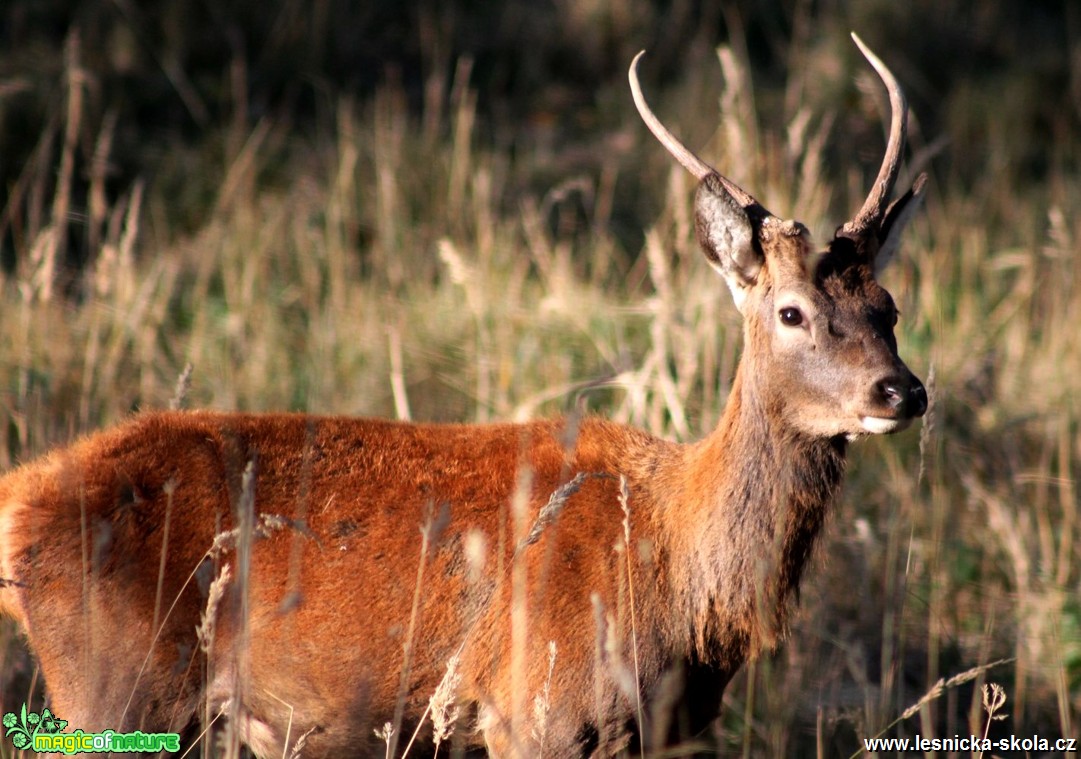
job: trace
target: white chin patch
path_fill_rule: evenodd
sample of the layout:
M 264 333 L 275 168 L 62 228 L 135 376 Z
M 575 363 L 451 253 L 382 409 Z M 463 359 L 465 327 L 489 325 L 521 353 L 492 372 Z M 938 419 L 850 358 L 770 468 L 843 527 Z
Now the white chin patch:
M 886 434 L 902 430 L 908 427 L 911 423 L 912 419 L 899 419 L 868 416 L 864 416 L 859 419 L 864 431 L 871 434 Z

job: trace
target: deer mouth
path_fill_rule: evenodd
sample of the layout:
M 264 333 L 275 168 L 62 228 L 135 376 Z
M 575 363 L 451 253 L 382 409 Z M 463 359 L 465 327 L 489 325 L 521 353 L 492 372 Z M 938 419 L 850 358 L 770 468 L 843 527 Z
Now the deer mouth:
M 870 416 L 860 416 L 860 423 L 864 431 L 871 434 L 888 434 L 898 432 L 908 428 L 913 421 L 913 417 L 892 417 Z

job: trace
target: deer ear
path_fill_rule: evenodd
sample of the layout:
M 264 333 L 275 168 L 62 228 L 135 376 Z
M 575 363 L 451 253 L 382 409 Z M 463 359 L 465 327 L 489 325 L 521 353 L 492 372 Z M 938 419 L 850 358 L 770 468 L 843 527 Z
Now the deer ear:
M 881 227 L 879 249 L 875 256 L 874 267 L 876 274 L 880 273 L 893 259 L 899 247 L 901 237 L 907 224 L 922 204 L 926 189 L 927 173 L 921 173 L 909 191 L 892 203 L 886 212 Z
M 699 184 L 695 203 L 696 231 L 699 243 L 709 262 L 725 279 L 731 291 L 737 307 L 742 312 L 748 289 L 755 284 L 764 261 L 762 254 L 755 248 L 753 227 L 747 212 L 727 190 L 715 174 L 709 174 Z

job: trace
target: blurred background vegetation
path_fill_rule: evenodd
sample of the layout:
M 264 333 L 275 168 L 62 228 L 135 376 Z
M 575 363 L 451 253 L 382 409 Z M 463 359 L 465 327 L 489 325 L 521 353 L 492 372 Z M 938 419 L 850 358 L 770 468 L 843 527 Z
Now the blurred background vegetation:
M 138 409 L 168 405 L 185 365 L 193 365 L 188 405 L 238 409 L 285 409 L 468 421 L 554 414 L 578 404 L 679 440 L 700 437 L 719 417 L 742 339 L 735 308 L 696 250 L 689 214 L 693 185 L 641 126 L 626 88 L 626 65 L 644 47 L 643 82 L 656 111 L 690 144 L 780 215 L 800 218 L 822 241 L 859 206 L 882 155 L 884 94 L 847 35 L 853 29 L 887 62 L 907 90 L 912 111 L 907 178 L 930 171 L 931 196 L 886 284 L 901 304 L 900 352 L 935 395 L 923 430 L 856 446 L 847 490 L 805 582 L 803 609 L 783 650 L 746 669 L 728 693 L 715 738 L 719 755 L 849 756 L 865 736 L 981 734 L 980 684 L 1003 683 L 1010 698 L 998 734 L 1077 735 L 1081 704 L 1081 558 L 1076 480 L 1081 461 L 1078 399 L 1081 395 L 1081 9 L 1073 2 L 722 0 L 538 0 L 365 3 L 326 0 L 214 3 L 197 0 L 6 0 L 0 11 L 0 463 L 4 468 Z M 0 692 L 5 710 L 42 688 L 14 630 L 0 630 Z M 1001 658 L 1013 659 L 934 695 L 935 682 Z

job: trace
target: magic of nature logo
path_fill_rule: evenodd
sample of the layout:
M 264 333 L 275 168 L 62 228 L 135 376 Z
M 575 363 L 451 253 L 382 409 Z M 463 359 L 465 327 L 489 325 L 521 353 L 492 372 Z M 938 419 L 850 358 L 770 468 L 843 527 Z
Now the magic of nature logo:
M 5 735 L 16 749 L 31 750 L 37 752 L 58 752 L 69 755 L 79 753 L 135 752 L 144 753 L 176 752 L 180 750 L 179 735 L 175 733 L 146 733 L 139 731 L 124 733 L 108 730 L 98 733 L 88 733 L 78 729 L 64 733 L 69 721 L 61 719 L 46 707 L 39 712 L 29 711 L 24 703 L 19 713 L 9 712 L 4 714 L 2 720 Z

